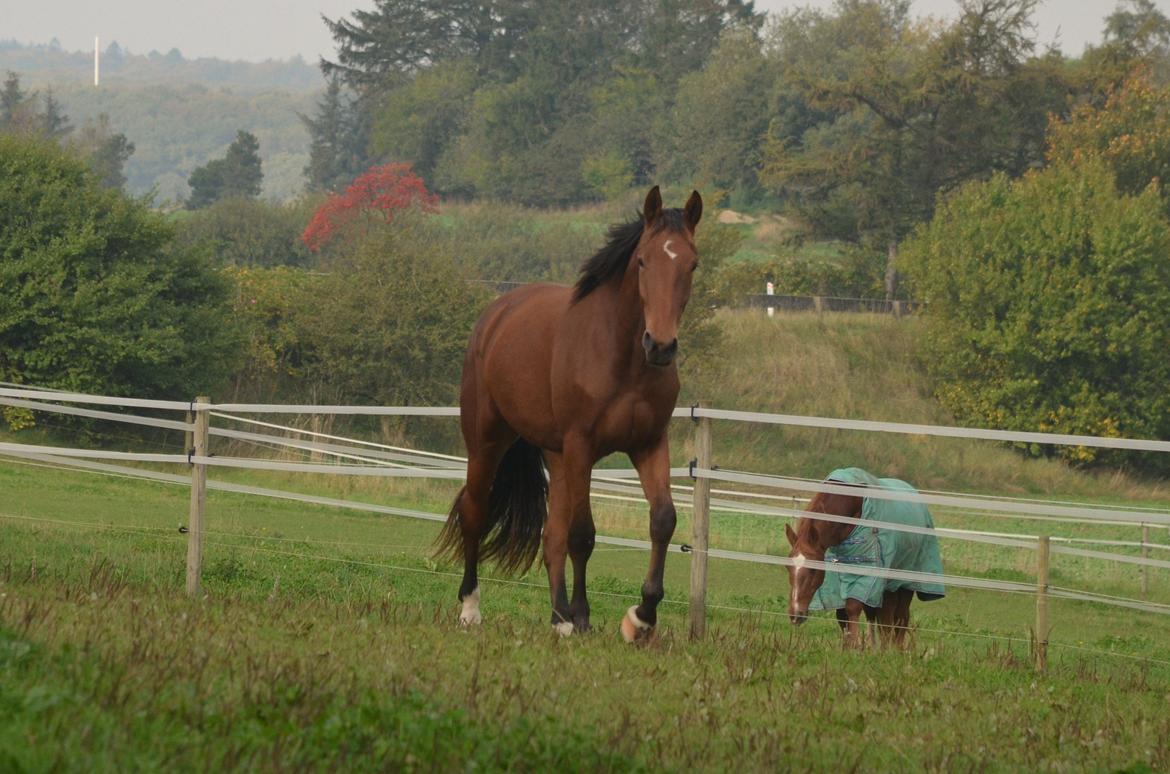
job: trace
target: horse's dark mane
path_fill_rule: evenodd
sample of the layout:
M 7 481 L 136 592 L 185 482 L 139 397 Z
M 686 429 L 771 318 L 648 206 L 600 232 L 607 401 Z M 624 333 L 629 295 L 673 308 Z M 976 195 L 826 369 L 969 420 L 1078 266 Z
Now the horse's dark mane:
M 591 293 L 595 289 L 613 278 L 624 274 L 634 250 L 642 237 L 645 226 L 643 215 L 639 212 L 634 220 L 624 224 L 617 224 L 610 227 L 606 244 L 582 265 L 572 299 L 575 303 Z M 666 229 L 677 232 L 685 230 L 682 208 L 664 209 L 654 225 L 654 232 Z

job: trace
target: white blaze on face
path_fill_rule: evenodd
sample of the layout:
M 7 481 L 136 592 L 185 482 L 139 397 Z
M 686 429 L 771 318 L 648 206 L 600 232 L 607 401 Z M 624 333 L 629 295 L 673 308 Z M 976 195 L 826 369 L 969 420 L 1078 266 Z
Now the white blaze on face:
M 677 258 L 677 254 L 671 248 L 672 240 L 667 240 L 664 245 L 663 248 L 672 261 Z
M 792 604 L 794 611 L 798 605 L 798 590 L 800 573 L 805 562 L 804 554 L 798 553 L 793 559 L 794 570 L 793 575 L 791 595 Z

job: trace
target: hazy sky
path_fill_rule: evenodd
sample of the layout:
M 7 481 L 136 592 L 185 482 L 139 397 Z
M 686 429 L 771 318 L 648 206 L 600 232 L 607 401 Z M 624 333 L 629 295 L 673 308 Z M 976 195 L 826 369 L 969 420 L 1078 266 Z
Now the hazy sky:
M 14 39 L 27 43 L 47 43 L 55 36 L 67 50 L 91 50 L 94 35 L 101 36 L 103 49 L 113 39 L 137 53 L 177 48 L 188 58 L 206 56 L 257 61 L 272 58 L 286 58 L 299 54 L 311 62 L 332 53 L 332 42 L 319 16 L 334 18 L 350 13 L 354 8 L 374 6 L 371 0 L 0 0 L 0 39 Z M 1045 0 L 1036 14 L 1040 43 L 1058 42 L 1067 54 L 1079 54 L 1086 43 L 1099 41 L 1103 18 L 1114 9 L 1117 0 Z M 953 0 L 914 0 L 916 13 L 951 16 L 957 4 Z M 804 5 L 829 7 L 833 0 L 757 0 L 757 8 L 771 11 Z M 1157 0 L 1157 4 L 1170 13 L 1170 0 Z

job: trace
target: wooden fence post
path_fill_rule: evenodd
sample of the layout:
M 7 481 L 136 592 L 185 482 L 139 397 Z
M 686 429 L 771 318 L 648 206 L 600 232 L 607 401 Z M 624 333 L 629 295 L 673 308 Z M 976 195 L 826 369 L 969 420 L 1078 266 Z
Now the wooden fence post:
M 822 297 L 818 296 L 814 296 L 813 299 L 814 304 L 814 308 L 817 314 L 820 315 L 824 312 L 823 305 L 823 301 Z
M 1049 626 L 1048 607 L 1049 568 L 1050 548 L 1049 536 L 1043 535 L 1039 536 L 1038 552 L 1036 615 L 1036 626 L 1034 648 L 1035 669 L 1041 673 L 1046 670 Z
M 203 544 L 204 516 L 206 496 L 206 465 L 196 462 L 191 465 L 191 492 L 188 529 L 186 586 L 187 595 L 198 596 L 200 592 Z M 206 457 L 209 428 L 209 409 L 201 408 L 194 411 L 194 428 L 188 454 L 197 457 Z M 210 397 L 200 396 L 195 399 L 196 403 L 204 405 L 210 404 Z
M 1141 557 L 1144 559 L 1148 558 L 1149 553 L 1148 544 L 1149 535 L 1148 530 L 1149 529 L 1147 523 L 1142 523 L 1141 540 Z M 1141 577 L 1141 593 L 1144 599 L 1148 594 L 1148 579 L 1150 570 L 1148 566 L 1144 565 L 1140 567 Z
M 689 602 L 690 636 L 692 640 L 700 639 L 705 635 L 710 499 L 710 479 L 700 477 L 695 480 L 693 492 L 691 577 Z M 711 420 L 705 416 L 697 419 L 695 439 L 696 455 L 694 465 L 699 468 L 711 469 L 712 454 L 711 447 Z
M 184 453 L 191 453 L 194 441 L 194 430 L 187 430 L 184 435 Z M 193 425 L 195 421 L 195 415 L 193 411 L 188 410 L 185 415 L 185 422 L 189 425 Z

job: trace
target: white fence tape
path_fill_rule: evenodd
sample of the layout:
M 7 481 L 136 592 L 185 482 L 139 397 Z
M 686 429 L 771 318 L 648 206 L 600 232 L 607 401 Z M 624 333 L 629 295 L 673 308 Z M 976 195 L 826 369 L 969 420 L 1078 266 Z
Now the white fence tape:
M 1170 441 L 1098 437 L 1092 436 L 984 429 L 861 420 L 854 420 L 727 410 L 697 407 L 699 408 L 676 408 L 672 416 L 719 419 L 752 423 L 849 430 L 989 440 L 1007 442 L 1077 446 L 1160 452 L 1170 452 Z
M 461 470 L 465 468 L 465 463 L 459 464 L 417 455 L 387 452 L 380 450 L 313 441 L 300 441 L 274 435 L 232 430 L 212 426 L 209 430 L 210 435 L 268 446 L 272 445 L 379 465 L 392 466 L 412 465 L 430 468 L 456 469 Z
M 265 404 L 241 404 L 229 403 L 204 406 L 196 405 L 196 408 L 206 408 L 224 412 L 247 413 L 342 415 L 392 416 L 445 417 L 458 417 L 460 413 L 459 407 L 369 406 Z
M 866 498 L 919 503 L 975 510 L 990 510 L 1003 512 L 1079 518 L 1092 520 L 1113 519 L 1133 519 L 1133 514 L 1127 511 L 1104 508 L 1093 508 L 1038 504 L 1025 502 L 1006 502 L 977 498 L 915 493 L 869 487 L 862 489 Z M 729 471 L 695 468 L 693 472 L 694 476 L 722 481 L 808 492 L 822 492 L 858 496 L 859 487 L 826 483 L 812 483 L 804 480 Z M 1170 513 L 1144 513 L 1141 518 L 1148 523 L 1170 524 Z
M 179 454 L 142 453 L 93 450 L 73 449 L 49 446 L 7 443 L 0 442 L 0 453 L 5 453 L 17 456 L 25 456 L 33 454 L 52 454 L 64 457 L 71 457 L 95 459 L 106 459 L 143 462 L 179 463 L 188 463 L 187 455 Z
M 101 396 L 78 393 L 7 388 L 0 388 L 0 397 L 20 398 L 29 400 L 54 401 L 100 405 L 108 405 L 126 407 L 186 411 L 192 408 L 203 408 L 189 401 L 176 401 L 126 398 L 106 396 Z
M 353 438 L 322 433 L 292 426 L 273 423 L 212 411 L 210 416 L 230 420 L 235 422 L 293 433 L 308 437 L 339 441 L 348 444 L 396 452 L 408 453 L 414 455 L 460 463 L 459 467 L 465 465 L 467 461 L 465 457 L 400 447 Z
M 180 454 L 146 454 L 0 443 L 0 453 L 96 469 L 122 467 L 83 461 L 93 459 L 172 463 L 195 462 L 213 466 L 293 472 L 419 478 L 463 479 L 463 458 L 398 448 L 217 413 L 232 420 L 346 442 L 339 444 L 311 441 L 306 443 L 264 434 L 213 428 L 213 434 L 238 440 L 276 445 L 374 463 L 370 465 L 300 463 L 211 456 L 190 457 Z M 459 416 L 455 407 L 380 407 L 254 404 L 196 404 L 189 402 L 115 398 L 58 391 L 0 387 L 0 404 L 78 416 L 186 431 L 194 427 L 189 423 L 64 406 L 40 401 L 57 401 L 169 410 L 216 409 L 254 413 L 395 415 L 404 416 Z M 800 426 L 981 439 L 1011 442 L 1042 443 L 1152 451 L 1170 451 L 1170 442 L 989 430 L 795 416 L 698 408 L 677 410 L 674 415 Z M 1035 517 L 1072 518 L 1089 522 L 1170 525 L 1170 514 L 994 498 L 989 496 L 911 493 L 867 488 L 864 496 L 973 510 L 981 509 Z M 671 468 L 671 477 L 693 476 L 729 482 L 807 492 L 832 492 L 857 495 L 857 488 L 806 480 L 718 470 Z M 962 530 L 921 528 L 869 521 L 867 525 L 908 532 L 935 533 L 939 536 L 1017 548 L 1035 548 L 1034 537 Z M 212 488 L 345 507 L 359 507 L 385 513 L 440 520 L 445 517 L 426 513 L 218 482 Z M 718 499 L 711 502 L 716 509 L 759 515 L 809 517 L 844 523 L 864 523 L 860 520 Z M 1170 569 L 1168 561 L 1055 545 L 1053 553 Z M 618 482 L 638 477 L 635 470 L 600 470 L 593 475 L 598 487 L 638 495 L 637 488 L 623 488 Z M 1017 591 L 1033 591 L 1030 585 L 944 575 L 944 583 Z M 710 556 L 788 566 L 791 562 L 783 557 L 712 549 Z M 916 574 L 850 566 L 850 572 L 914 581 Z M 120 472 L 158 480 L 187 481 L 187 477 L 123 467 Z M 599 541 L 648 549 L 647 541 L 598 537 Z M 1129 541 L 1086 541 L 1120 546 L 1166 548 L 1170 546 Z M 1102 602 L 1102 595 L 1066 590 L 1060 596 Z M 1146 610 L 1159 606 L 1125 599 L 1125 606 Z M 405 464 L 435 466 L 430 468 L 398 467 Z M 357 443 L 371 448 L 354 448 Z M 732 491 L 726 494 L 751 495 Z
M 673 416 L 717 419 L 756 423 L 821 428 L 989 440 L 1005 442 L 1079 446 L 1143 451 L 1170 452 L 1170 441 L 1146 439 L 1111 438 L 1080 435 L 1001 430 L 804 416 L 695 407 L 674 409 Z M 17 398 L 178 410 L 211 409 L 226 412 L 299 414 L 456 417 L 460 413 L 458 407 L 376 406 L 259 404 L 228 403 L 203 405 L 184 401 L 170 401 L 124 398 L 45 390 L 32 390 L 0 387 L 0 396 Z
M 169 420 L 73 407 L 6 397 L 0 397 L 0 405 L 6 405 L 34 410 L 98 419 L 183 431 L 190 431 L 194 429 L 194 424 L 173 420 Z
M 1170 569 L 1170 561 L 1133 556 L 1114 553 L 1075 548 L 1067 546 L 1052 545 L 1049 550 L 1054 553 L 1118 562 L 1165 569 Z
M 1034 584 L 964 576 L 940 575 L 832 562 L 822 562 L 805 559 L 802 566 L 833 572 L 872 576 L 897 580 L 938 583 L 955 587 L 1030 594 L 1035 592 Z M 437 522 L 445 522 L 446 516 L 427 512 L 289 492 L 208 480 L 209 489 L 388 514 Z M 191 480 L 185 476 L 46 454 L 25 453 L 19 456 L 40 461 L 173 483 L 186 484 Z M 1170 605 L 1163 605 L 1069 589 L 1052 589 L 1050 593 L 1064 598 L 1170 615 Z M 765 554 L 709 549 L 708 555 L 715 558 L 790 567 L 794 562 L 789 558 Z M 649 550 L 649 541 L 597 535 L 596 542 Z M 671 545 L 669 550 L 677 553 L 683 550 L 680 545 Z

